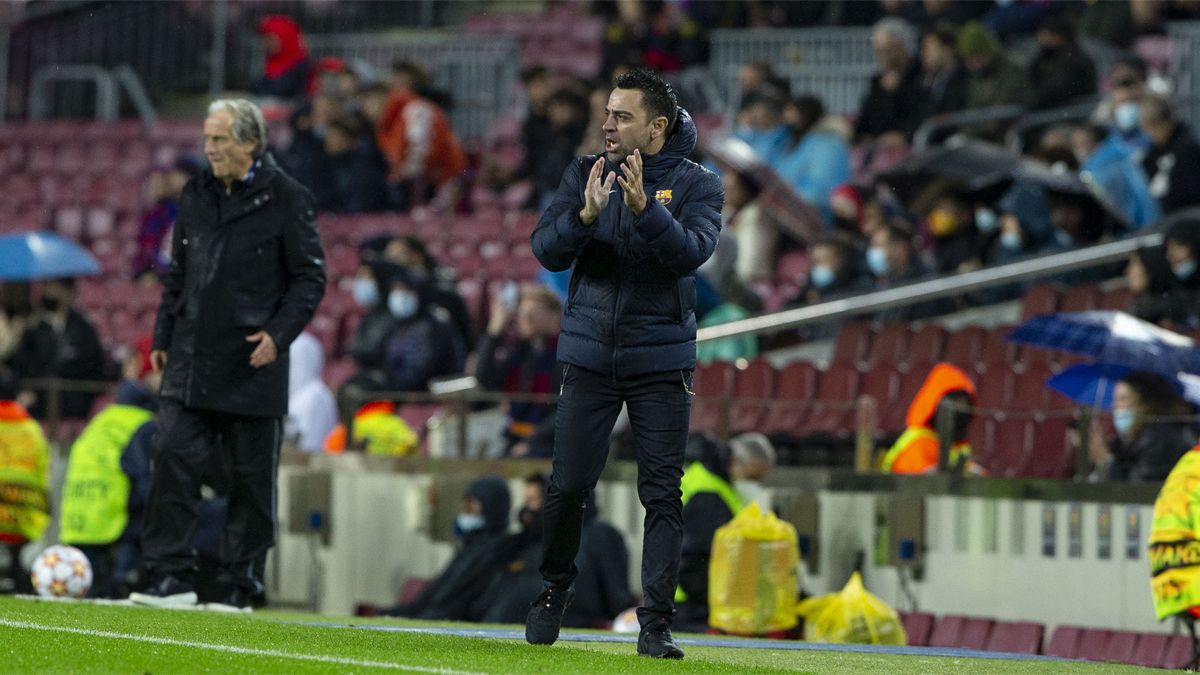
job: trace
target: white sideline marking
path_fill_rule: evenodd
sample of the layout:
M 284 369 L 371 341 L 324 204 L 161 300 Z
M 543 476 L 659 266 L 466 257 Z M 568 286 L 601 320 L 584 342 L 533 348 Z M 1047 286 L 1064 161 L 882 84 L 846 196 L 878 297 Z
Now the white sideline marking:
M 320 655 L 298 654 L 275 650 L 249 648 L 157 637 L 87 629 L 45 625 L 4 619 L 0 619 L 0 625 L 12 628 L 59 632 L 94 637 L 127 640 L 153 644 L 204 649 L 220 652 L 256 656 L 261 656 L 327 663 L 357 667 L 386 669 L 442 675 L 484 675 L 480 673 L 442 668 L 436 668 Z

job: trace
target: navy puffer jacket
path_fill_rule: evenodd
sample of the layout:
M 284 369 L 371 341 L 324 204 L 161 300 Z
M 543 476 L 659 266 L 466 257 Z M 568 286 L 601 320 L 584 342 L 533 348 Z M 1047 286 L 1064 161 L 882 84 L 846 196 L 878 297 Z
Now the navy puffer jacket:
M 552 203 L 543 214 L 531 237 L 533 251 L 543 266 L 552 272 L 573 268 L 558 348 L 558 360 L 617 378 L 696 367 L 695 270 L 712 255 L 719 235 L 723 190 L 719 176 L 686 159 L 696 145 L 697 131 L 688 113 L 680 107 L 675 128 L 659 154 L 643 157 L 643 181 L 648 205 L 637 218 L 625 204 L 619 183 L 614 183 L 615 193 L 592 226 L 585 226 L 579 218 L 587 175 L 598 156 L 578 157 L 565 171 Z M 620 170 L 606 159 L 606 173 Z

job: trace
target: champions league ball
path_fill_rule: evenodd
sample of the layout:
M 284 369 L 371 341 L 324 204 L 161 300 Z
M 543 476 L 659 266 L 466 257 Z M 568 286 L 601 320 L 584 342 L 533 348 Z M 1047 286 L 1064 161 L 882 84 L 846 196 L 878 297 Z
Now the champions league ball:
M 93 580 L 93 571 L 89 561 L 83 552 L 73 546 L 55 545 L 43 551 L 34 562 L 32 569 L 32 583 L 38 595 L 45 597 L 70 598 L 82 598 L 88 593 Z

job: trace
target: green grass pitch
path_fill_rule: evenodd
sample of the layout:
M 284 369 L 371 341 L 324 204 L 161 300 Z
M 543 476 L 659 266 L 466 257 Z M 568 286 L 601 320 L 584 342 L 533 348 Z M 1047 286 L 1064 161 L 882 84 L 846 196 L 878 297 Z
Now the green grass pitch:
M 407 621 L 334 618 L 265 612 L 237 616 L 203 611 L 159 610 L 75 602 L 42 602 L 16 598 L 0 598 L 0 673 L 363 673 L 378 672 L 466 674 L 471 673 L 746 673 L 899 673 L 944 674 L 981 673 L 1046 675 L 1150 673 L 1149 669 L 1098 663 L 959 658 L 777 649 L 765 640 L 761 649 L 685 646 L 687 657 L 683 662 L 656 661 L 636 656 L 633 643 L 560 642 L 552 647 L 535 647 L 514 639 L 494 639 L 357 629 L 344 626 L 377 624 L 397 626 L 433 625 Z M 339 627 L 304 625 L 322 621 Z

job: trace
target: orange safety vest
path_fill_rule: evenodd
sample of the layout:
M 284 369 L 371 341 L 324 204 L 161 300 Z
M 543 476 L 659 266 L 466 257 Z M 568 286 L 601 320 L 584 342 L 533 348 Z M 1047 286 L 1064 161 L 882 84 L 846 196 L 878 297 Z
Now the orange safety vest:
M 906 421 L 908 429 L 901 436 L 883 458 L 882 469 L 885 473 L 908 474 L 926 474 L 937 470 L 939 447 L 938 438 L 932 427 L 938 406 L 946 395 L 955 391 L 965 391 L 974 402 L 977 388 L 963 370 L 947 363 L 938 363 L 930 372 L 921 388 L 910 405 Z M 964 454 L 969 458 L 971 447 L 967 442 L 959 442 L 951 448 L 950 462 L 955 465 Z M 972 473 L 981 473 L 982 469 L 970 462 L 967 469 Z

